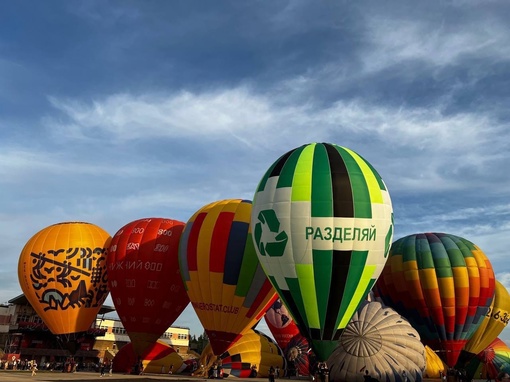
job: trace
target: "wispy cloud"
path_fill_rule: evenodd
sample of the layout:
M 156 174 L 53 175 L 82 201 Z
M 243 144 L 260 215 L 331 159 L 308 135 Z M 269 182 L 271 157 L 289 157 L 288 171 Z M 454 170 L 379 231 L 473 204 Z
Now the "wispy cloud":
M 366 38 L 369 43 L 363 57 L 365 69 L 369 71 L 380 71 L 385 68 L 406 62 L 418 61 L 437 67 L 442 67 L 458 65 L 465 65 L 466 60 L 488 60 L 493 62 L 510 60 L 510 49 L 507 43 L 510 31 L 507 23 L 495 17 L 470 18 L 470 27 L 466 28 L 455 20 L 441 19 L 420 20 L 402 18 L 368 14 L 366 21 L 367 31 Z
M 485 172 L 495 162 L 505 163 L 510 159 L 501 155 L 501 149 L 492 154 L 485 149 L 489 145 L 496 148 L 504 143 L 508 125 L 495 119 L 490 114 L 462 112 L 448 114 L 444 112 L 445 105 L 438 105 L 428 108 L 376 105 L 358 99 L 347 101 L 340 100 L 330 105 L 322 106 L 311 103 L 295 103 L 292 94 L 275 93 L 259 94 L 244 87 L 199 93 L 185 92 L 167 95 L 135 95 L 127 94 L 113 95 L 88 103 L 75 100 L 51 98 L 52 105 L 60 112 L 60 117 L 45 118 L 46 127 L 59 139 L 80 140 L 106 138 L 115 145 L 127 145 L 129 141 L 157 139 L 167 140 L 171 146 L 178 145 L 179 140 L 192 139 L 199 145 L 207 145 L 219 140 L 237 142 L 239 146 L 229 145 L 223 147 L 223 151 L 233 150 L 242 151 L 247 155 L 251 151 L 256 158 L 263 149 L 287 147 L 291 149 L 309 141 L 330 141 L 347 146 L 354 145 L 362 152 L 370 152 L 376 148 L 389 159 L 385 164 L 385 171 L 392 180 L 393 186 L 403 189 L 457 189 L 466 186 L 461 177 L 463 169 L 469 167 L 472 174 Z M 416 171 L 408 171 L 411 164 Z M 456 159 L 462 155 L 462 162 Z

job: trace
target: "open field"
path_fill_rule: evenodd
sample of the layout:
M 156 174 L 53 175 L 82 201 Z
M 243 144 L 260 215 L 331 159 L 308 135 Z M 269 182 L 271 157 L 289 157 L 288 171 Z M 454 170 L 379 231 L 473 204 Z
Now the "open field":
M 130 380 L 141 382 L 204 382 L 209 380 L 204 378 L 181 375 L 162 375 L 154 374 L 142 375 L 114 374 L 111 376 L 105 375 L 104 377 L 100 377 L 99 373 L 86 372 L 68 373 L 40 371 L 37 375 L 32 377 L 30 371 L 4 371 L 0 370 L 0 381 L 7 381 L 12 382 L 25 380 L 40 381 L 60 381 L 64 382 L 97 381 L 105 379 L 108 382 L 120 382 Z M 230 377 L 229 381 L 258 382 L 267 382 L 267 378 L 240 378 Z M 289 380 L 281 377 L 281 381 L 309 381 L 305 378 L 297 378 Z M 439 379 L 425 379 L 424 382 L 439 382 Z M 473 382 L 485 382 L 485 380 L 477 379 Z

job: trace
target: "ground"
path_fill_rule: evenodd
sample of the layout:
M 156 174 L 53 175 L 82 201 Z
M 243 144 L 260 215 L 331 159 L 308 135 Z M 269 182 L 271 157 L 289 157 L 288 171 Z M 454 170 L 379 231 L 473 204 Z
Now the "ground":
M 111 376 L 105 375 L 104 377 L 100 377 L 99 373 L 84 372 L 68 373 L 41 371 L 37 372 L 37 375 L 32 377 L 30 371 L 9 371 L 0 370 L 0 381 L 13 382 L 25 380 L 40 381 L 58 381 L 65 382 L 98 381 L 104 379 L 109 382 L 122 382 L 128 380 L 132 380 L 138 382 L 201 382 L 211 381 L 204 378 L 179 375 L 160 375 L 154 374 L 139 376 L 134 375 L 118 374 L 115 373 Z M 267 378 L 238 378 L 232 377 L 227 379 L 233 382 L 237 381 L 242 382 L 267 382 Z M 425 379 L 424 382 L 440 382 L 439 379 Z M 295 380 L 305 382 L 309 379 L 301 378 Z M 280 378 L 281 382 L 290 381 L 285 378 Z M 485 382 L 485 380 L 477 380 L 473 382 Z

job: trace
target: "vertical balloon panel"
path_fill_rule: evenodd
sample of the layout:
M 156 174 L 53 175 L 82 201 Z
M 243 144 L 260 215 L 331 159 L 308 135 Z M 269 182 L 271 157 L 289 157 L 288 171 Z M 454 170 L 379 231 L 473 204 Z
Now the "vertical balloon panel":
M 253 247 L 250 224 L 251 201 L 236 199 L 230 199 L 212 203 L 202 208 L 194 214 L 186 224 L 179 248 L 179 264 L 188 294 L 199 319 L 207 333 L 215 354 L 221 354 L 247 330 L 260 320 L 269 305 L 275 298 L 275 292 L 260 265 Z
M 384 266 L 393 234 L 393 215 L 390 197 L 384 182 L 372 166 L 352 150 L 331 144 L 312 143 L 292 150 L 277 160 L 264 175 L 255 193 L 252 221 L 256 249 L 259 259 L 275 288 L 303 333 L 311 340 L 311 345 L 320 359 L 325 360 L 335 347 L 338 339 L 362 300 L 376 281 Z
M 108 233 L 98 226 L 83 222 L 63 222 L 45 228 L 34 235 L 26 244 L 21 253 L 18 265 L 18 276 L 21 288 L 23 292 L 32 306 L 53 334 L 65 334 L 85 331 L 89 329 L 108 294 L 106 266 L 106 250 L 111 239 Z
M 184 223 L 176 220 L 161 218 L 147 218 L 133 221 L 121 228 L 114 236 L 109 247 L 108 264 L 109 284 L 114 304 L 121 320 L 133 343 L 135 352 L 140 355 L 148 348 L 172 325 L 189 303 L 189 299 L 179 271 L 178 256 L 179 241 L 184 227 Z

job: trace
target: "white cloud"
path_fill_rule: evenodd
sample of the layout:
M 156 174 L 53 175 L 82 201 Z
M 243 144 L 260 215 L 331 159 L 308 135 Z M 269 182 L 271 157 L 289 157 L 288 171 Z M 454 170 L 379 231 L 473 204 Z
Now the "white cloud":
M 282 146 L 291 149 L 305 143 L 316 141 L 331 142 L 353 148 L 361 154 L 377 151 L 385 158 L 383 178 L 392 178 L 392 186 L 410 190 L 414 189 L 455 190 L 466 186 L 462 176 L 462 170 L 469 167 L 472 174 L 484 174 L 494 163 L 508 163 L 500 148 L 508 138 L 508 124 L 499 122 L 488 114 L 465 111 L 454 114 L 445 114 L 443 104 L 425 108 L 395 107 L 370 104 L 360 99 L 340 101 L 328 106 L 320 107 L 309 102 L 297 103 L 290 92 L 259 94 L 245 87 L 199 93 L 184 92 L 166 95 L 145 95 L 115 94 L 88 104 L 74 100 L 51 99 L 52 105 L 61 112 L 67 122 L 63 123 L 54 117 L 45 119 L 45 123 L 55 136 L 73 140 L 105 138 L 114 145 L 127 145 L 132 141 L 155 139 L 167 141 L 171 147 L 178 147 L 181 139 L 193 140 L 196 145 L 210 148 L 209 161 L 214 157 L 215 144 L 221 142 L 223 157 L 229 152 L 260 158 L 264 151 L 282 151 Z M 411 166 L 416 171 L 407 171 Z
M 372 72 L 378 71 L 406 61 L 418 60 L 431 65 L 441 67 L 460 64 L 462 60 L 474 57 L 494 62 L 510 60 L 510 49 L 507 43 L 510 32 L 507 24 L 503 24 L 494 17 L 487 19 L 483 17 L 470 20 L 469 27 L 439 20 L 424 20 L 387 18 L 380 15 L 368 15 L 366 21 L 367 31 L 365 37 L 370 44 L 362 57 L 366 71 Z
M 396 108 L 369 104 L 361 100 L 339 101 L 328 107 L 320 108 L 309 103 L 285 105 L 285 100 L 293 95 L 276 93 L 260 95 L 242 87 L 202 93 L 185 92 L 166 96 L 147 95 L 139 96 L 127 94 L 113 95 L 89 104 L 70 100 L 51 99 L 52 105 L 64 114 L 69 123 L 64 123 L 54 118 L 45 121 L 55 135 L 66 135 L 71 138 L 92 136 L 96 133 L 108 134 L 115 140 L 191 137 L 208 141 L 231 136 L 249 146 L 254 146 L 253 142 L 259 143 L 268 138 L 262 133 L 271 133 L 272 140 L 282 136 L 279 131 L 298 131 L 305 133 L 309 128 L 314 130 L 309 136 L 335 133 L 339 130 L 376 135 L 392 143 L 417 149 L 438 150 L 452 149 L 459 150 L 457 140 L 461 136 L 463 141 L 462 150 L 471 149 L 489 142 L 494 132 L 504 129 L 488 115 L 465 112 L 449 115 L 443 114 L 443 105 L 426 108 Z
M 169 138 L 196 137 L 206 140 L 218 139 L 227 135 L 235 138 L 245 144 L 250 145 L 249 138 L 254 136 L 257 130 L 267 128 L 271 121 L 272 113 L 266 99 L 254 95 L 243 88 L 199 94 L 184 92 L 169 96 L 148 95 L 144 96 L 135 96 L 128 94 L 116 94 L 91 104 L 86 104 L 70 100 L 49 99 L 53 106 L 64 113 L 69 119 L 71 123 L 64 123 L 54 120 L 46 120 L 47 124 L 59 135 L 66 134 L 73 138 L 86 137 L 99 132 L 107 133 L 118 140 L 148 139 L 163 137 Z

